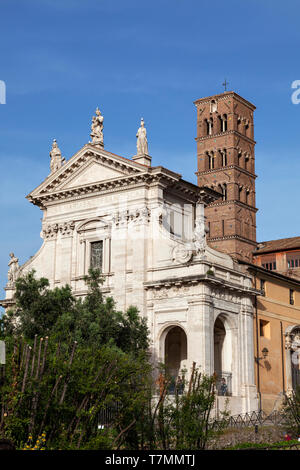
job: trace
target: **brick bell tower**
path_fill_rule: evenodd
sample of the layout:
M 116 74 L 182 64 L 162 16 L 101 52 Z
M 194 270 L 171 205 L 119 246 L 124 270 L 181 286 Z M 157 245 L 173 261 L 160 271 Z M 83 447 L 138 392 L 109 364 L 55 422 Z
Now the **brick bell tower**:
M 210 246 L 220 251 L 228 253 L 235 258 L 247 261 L 252 261 L 252 253 L 256 246 L 256 214 L 257 210 L 255 206 L 255 156 L 254 149 L 255 145 L 254 136 L 253 114 L 255 106 L 234 92 L 224 92 L 224 93 L 200 99 L 194 102 L 197 109 L 197 151 L 198 169 L 196 173 L 199 186 L 205 186 L 214 189 L 223 195 L 220 199 L 208 205 L 206 209 L 206 215 L 208 227 L 208 242 Z

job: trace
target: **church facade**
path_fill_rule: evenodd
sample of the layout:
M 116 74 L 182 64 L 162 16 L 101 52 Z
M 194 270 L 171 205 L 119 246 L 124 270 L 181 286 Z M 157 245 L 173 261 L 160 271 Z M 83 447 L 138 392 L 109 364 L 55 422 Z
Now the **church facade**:
M 75 296 L 84 296 L 87 291 L 84 279 L 90 267 L 100 268 L 104 279 L 103 294 L 114 298 L 120 311 L 134 304 L 142 316 L 146 317 L 150 332 L 153 361 L 165 361 L 169 371 L 176 379 L 182 369 L 190 370 L 194 361 L 207 374 L 217 373 L 218 409 L 223 409 L 228 399 L 231 414 L 250 412 L 257 409 L 258 403 L 254 376 L 253 315 L 253 301 L 258 292 L 252 285 L 251 275 L 227 254 L 215 250 L 206 244 L 207 231 L 204 210 L 221 196 L 218 192 L 210 188 L 200 187 L 182 179 L 181 175 L 161 166 L 151 167 L 146 131 L 143 119 L 137 134 L 137 155 L 130 159 L 113 154 L 104 148 L 103 135 L 103 117 L 98 108 L 92 122 L 92 140 L 65 162 L 55 140 L 51 153 L 51 174 L 27 196 L 28 200 L 39 207 L 43 214 L 41 233 L 42 245 L 38 252 L 20 268 L 17 259 L 12 252 L 5 300 L 1 303 L 6 309 L 14 304 L 14 281 L 19 275 L 35 269 L 37 277 L 49 278 L 51 288 L 70 284 Z

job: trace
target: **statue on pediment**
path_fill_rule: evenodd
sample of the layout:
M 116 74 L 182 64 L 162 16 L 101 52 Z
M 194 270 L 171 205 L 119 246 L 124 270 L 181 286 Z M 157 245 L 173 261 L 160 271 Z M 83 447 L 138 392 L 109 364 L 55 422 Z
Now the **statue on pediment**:
M 141 120 L 141 125 L 137 132 L 136 136 L 137 138 L 137 155 L 148 155 L 148 149 L 147 134 L 146 129 L 144 125 L 144 121 L 142 117 Z
M 194 237 L 193 240 L 194 246 L 196 250 L 196 253 L 202 253 L 205 251 L 206 245 L 206 235 L 208 231 L 208 230 L 205 223 L 205 217 L 203 216 L 199 216 L 195 221 Z
M 104 117 L 102 116 L 100 111 L 98 107 L 97 106 L 96 113 L 95 111 L 96 115 L 92 117 L 91 133 L 90 135 L 92 139 L 92 144 L 97 145 L 104 146 L 103 135 L 103 130 L 104 124 L 103 126 Z
M 50 152 L 50 165 L 51 173 L 55 172 L 56 171 L 61 168 L 62 165 L 65 160 L 62 156 L 61 152 L 58 146 L 56 139 L 54 139 L 52 144 L 52 148 Z
M 10 253 L 9 255 L 11 259 L 10 260 L 8 264 L 9 268 L 8 275 L 8 284 L 11 286 L 13 286 L 19 274 L 20 268 L 18 261 L 19 261 L 18 258 L 15 257 L 14 253 Z

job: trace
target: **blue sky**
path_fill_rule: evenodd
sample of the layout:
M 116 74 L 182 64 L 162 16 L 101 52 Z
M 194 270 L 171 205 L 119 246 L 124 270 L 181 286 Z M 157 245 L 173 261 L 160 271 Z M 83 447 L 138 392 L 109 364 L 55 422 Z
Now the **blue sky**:
M 0 80 L 6 81 L 7 103 L 0 106 L 0 201 L 1 219 L 0 242 L 0 298 L 4 297 L 9 252 L 13 251 L 23 264 L 41 245 L 40 233 L 42 213 L 24 198 L 49 174 L 49 155 L 52 139 L 56 137 L 64 156 L 68 159 L 89 140 L 91 116 L 98 105 L 105 117 L 104 128 L 105 149 L 130 158 L 136 152 L 136 132 L 141 115 L 145 120 L 153 165 L 160 164 L 180 173 L 188 180 L 195 182 L 196 160 L 196 113 L 193 100 L 222 92 L 224 77 L 229 81 L 229 88 L 256 104 L 255 121 L 257 192 L 257 233 L 259 241 L 300 235 L 300 224 L 297 209 L 299 205 L 300 105 L 291 104 L 292 82 L 300 78 L 299 61 L 300 30 L 299 25 L 299 2 L 295 0 L 234 0 L 207 2 L 196 0 L 153 0 L 149 2 L 131 0 L 0 0 Z

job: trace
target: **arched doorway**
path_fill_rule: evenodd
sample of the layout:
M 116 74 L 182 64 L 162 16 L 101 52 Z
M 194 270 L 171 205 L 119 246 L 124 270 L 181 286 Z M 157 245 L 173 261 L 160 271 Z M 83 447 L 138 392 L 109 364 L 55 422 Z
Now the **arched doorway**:
M 179 326 L 175 326 L 170 328 L 166 335 L 165 340 L 165 362 L 167 371 L 170 375 L 172 377 L 176 379 L 182 369 L 186 366 L 187 354 L 187 338 L 185 333 L 183 329 Z
M 215 322 L 214 327 L 214 372 L 217 377 L 217 390 L 219 395 L 231 395 L 232 391 L 232 339 L 231 330 L 226 327 L 226 320 L 221 317 L 223 316 L 218 316 Z

